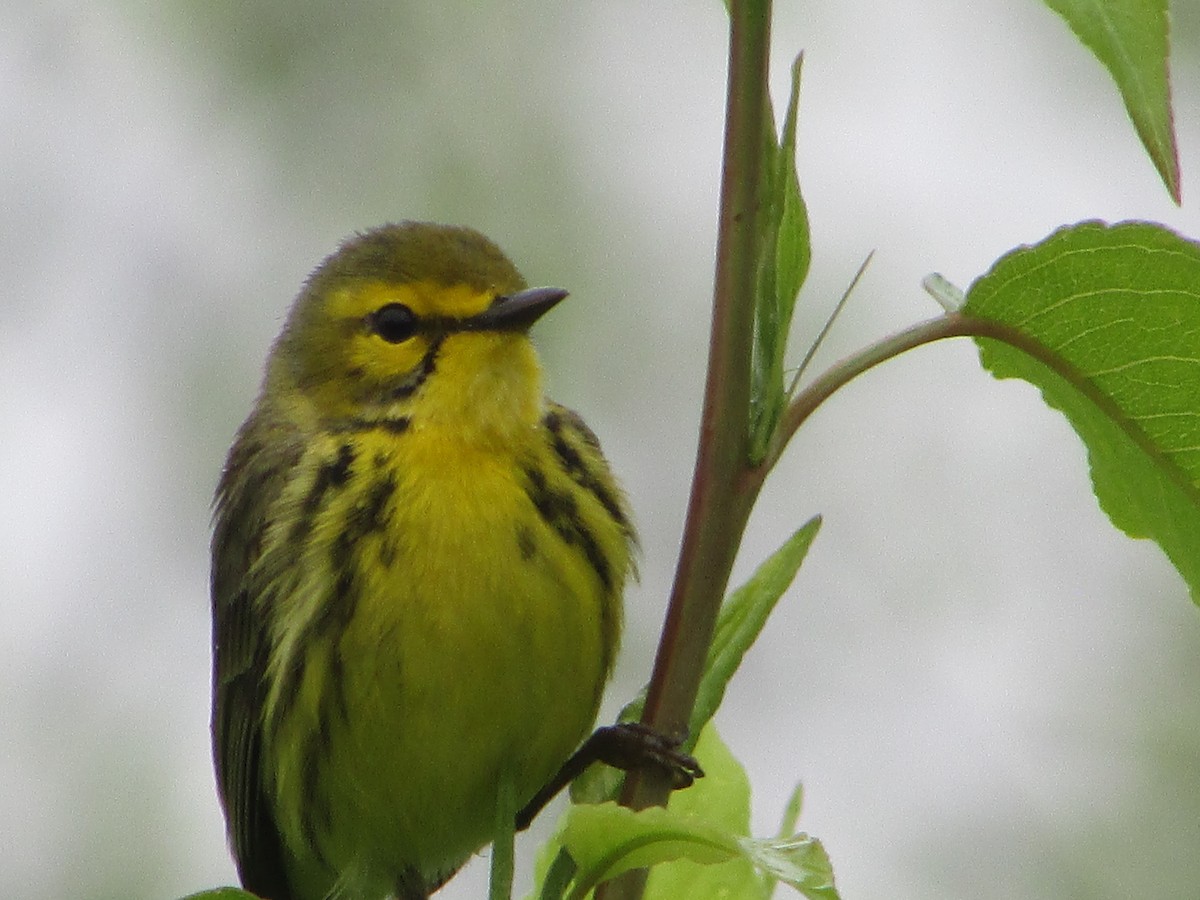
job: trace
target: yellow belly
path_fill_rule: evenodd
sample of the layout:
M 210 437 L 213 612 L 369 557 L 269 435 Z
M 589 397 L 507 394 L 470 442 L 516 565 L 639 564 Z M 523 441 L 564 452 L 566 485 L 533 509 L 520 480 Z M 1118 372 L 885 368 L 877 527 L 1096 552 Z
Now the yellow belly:
M 548 780 L 592 726 L 611 655 L 605 624 L 619 600 L 607 594 L 585 559 L 537 514 L 514 474 L 515 467 L 484 455 L 458 459 L 439 476 L 408 484 L 400 475 L 386 532 L 366 534 L 353 548 L 356 573 L 367 573 L 354 586 L 353 612 L 336 642 L 309 660 L 295 715 L 278 733 L 277 748 L 297 747 L 276 757 L 278 821 L 305 870 L 358 873 L 353 877 L 388 889 L 410 868 L 429 881 L 452 871 L 493 836 L 497 785 L 502 777 L 511 778 L 520 804 Z M 299 751 L 304 730 L 319 732 L 318 750 Z M 330 885 L 311 873 L 303 878 L 319 897 Z M 305 845 L 312 845 L 318 859 L 305 861 Z

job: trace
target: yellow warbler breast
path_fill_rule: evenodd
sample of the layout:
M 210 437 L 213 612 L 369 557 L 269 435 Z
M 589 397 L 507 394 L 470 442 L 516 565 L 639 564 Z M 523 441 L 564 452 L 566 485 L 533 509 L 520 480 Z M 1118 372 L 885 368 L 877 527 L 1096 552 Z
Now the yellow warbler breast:
M 313 573 L 342 584 L 342 601 L 354 605 L 344 627 L 312 660 L 295 709 L 284 717 L 274 742 L 280 823 L 293 842 L 312 843 L 335 871 L 355 863 L 371 870 L 395 873 L 415 864 L 429 881 L 449 872 L 489 839 L 495 820 L 496 789 L 503 774 L 509 776 L 522 803 L 545 783 L 591 727 L 614 650 L 618 599 L 581 553 L 562 553 L 562 536 L 536 511 L 524 469 L 552 462 L 529 452 L 524 461 L 466 448 L 415 427 L 406 441 L 360 440 L 351 467 L 387 468 L 396 486 L 373 513 L 375 527 L 346 552 L 350 578 L 336 571 Z M 624 566 L 625 537 L 615 524 L 595 537 L 614 549 L 613 565 Z M 328 735 L 316 751 L 303 735 Z M 353 518 L 356 501 L 346 495 L 344 518 Z

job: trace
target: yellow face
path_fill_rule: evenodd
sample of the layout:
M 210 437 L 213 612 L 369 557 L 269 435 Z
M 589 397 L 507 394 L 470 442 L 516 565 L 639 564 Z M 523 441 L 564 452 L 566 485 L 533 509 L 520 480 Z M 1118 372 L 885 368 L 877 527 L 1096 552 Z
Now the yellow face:
M 303 397 L 319 420 L 395 418 L 420 410 L 423 423 L 452 422 L 468 432 L 474 425 L 492 432 L 503 417 L 526 420 L 541 397 L 537 364 L 525 331 L 529 323 L 566 293 L 546 290 L 500 295 L 496 289 L 423 281 L 394 284 L 376 280 L 350 281 L 333 286 L 325 295 L 316 292 L 304 297 L 276 350 L 277 364 L 297 390 L 274 393 Z
M 344 373 L 349 382 L 348 388 L 357 383 L 370 392 L 375 389 L 398 391 L 403 394 L 406 388 L 413 388 L 430 355 L 458 324 L 483 312 L 495 301 L 495 292 L 480 292 L 464 285 L 444 286 L 427 282 L 399 285 L 390 285 L 377 282 L 339 290 L 327 301 L 330 320 L 349 323 L 351 331 L 346 349 Z

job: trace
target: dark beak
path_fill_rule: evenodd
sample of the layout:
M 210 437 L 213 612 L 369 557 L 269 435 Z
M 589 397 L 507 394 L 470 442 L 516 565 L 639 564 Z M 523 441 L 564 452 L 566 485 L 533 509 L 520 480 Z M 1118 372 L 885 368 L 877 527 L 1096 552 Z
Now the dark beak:
M 559 288 L 542 287 L 527 289 L 511 295 L 497 297 L 489 308 L 482 313 L 462 322 L 462 327 L 466 330 L 522 331 L 528 329 L 543 315 L 569 295 L 568 291 Z

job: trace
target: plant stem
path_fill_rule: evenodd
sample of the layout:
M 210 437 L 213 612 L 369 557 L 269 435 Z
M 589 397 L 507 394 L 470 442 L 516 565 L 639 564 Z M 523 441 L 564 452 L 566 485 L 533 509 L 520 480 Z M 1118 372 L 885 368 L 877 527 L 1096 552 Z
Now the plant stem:
M 829 396 L 859 375 L 879 364 L 917 346 L 946 337 L 959 335 L 962 317 L 957 315 L 945 315 L 918 324 L 891 335 L 838 362 L 797 393 L 784 412 L 759 470 L 763 478 L 779 459 L 791 438 L 801 425 Z
M 740 474 L 747 467 L 750 372 L 755 287 L 758 258 L 758 217 L 764 144 L 770 10 L 769 0 L 732 3 L 727 120 L 709 361 L 699 447 L 683 542 L 665 627 L 647 697 L 643 722 L 665 733 L 681 732 L 690 717 L 717 615 L 740 538 L 754 498 L 739 490 Z M 637 808 L 665 801 L 668 791 L 668 779 L 647 773 L 629 778 L 623 799 Z
M 796 394 L 784 412 L 761 464 L 745 473 L 742 491 L 755 494 L 773 467 L 779 460 L 792 436 L 814 411 L 836 391 L 859 375 L 880 364 L 918 346 L 953 337 L 986 337 L 1007 343 L 1040 360 L 1066 377 L 1071 374 L 1062 370 L 1062 361 L 1044 347 L 1016 330 L 1001 323 L 979 318 L 956 311 L 922 322 L 888 336 L 840 361 Z
M 759 209 L 761 205 L 770 24 L 770 0 L 733 0 L 730 11 L 731 23 L 726 125 L 709 363 L 697 459 L 679 563 L 642 721 L 664 733 L 682 733 L 694 703 L 717 616 L 738 546 L 757 491 L 742 490 L 748 457 L 748 421 L 755 285 L 759 255 Z M 670 791 L 669 781 L 657 773 L 643 770 L 628 775 L 621 801 L 635 808 L 664 803 Z M 602 895 L 608 899 L 639 897 L 644 879 L 628 878 L 611 883 Z

